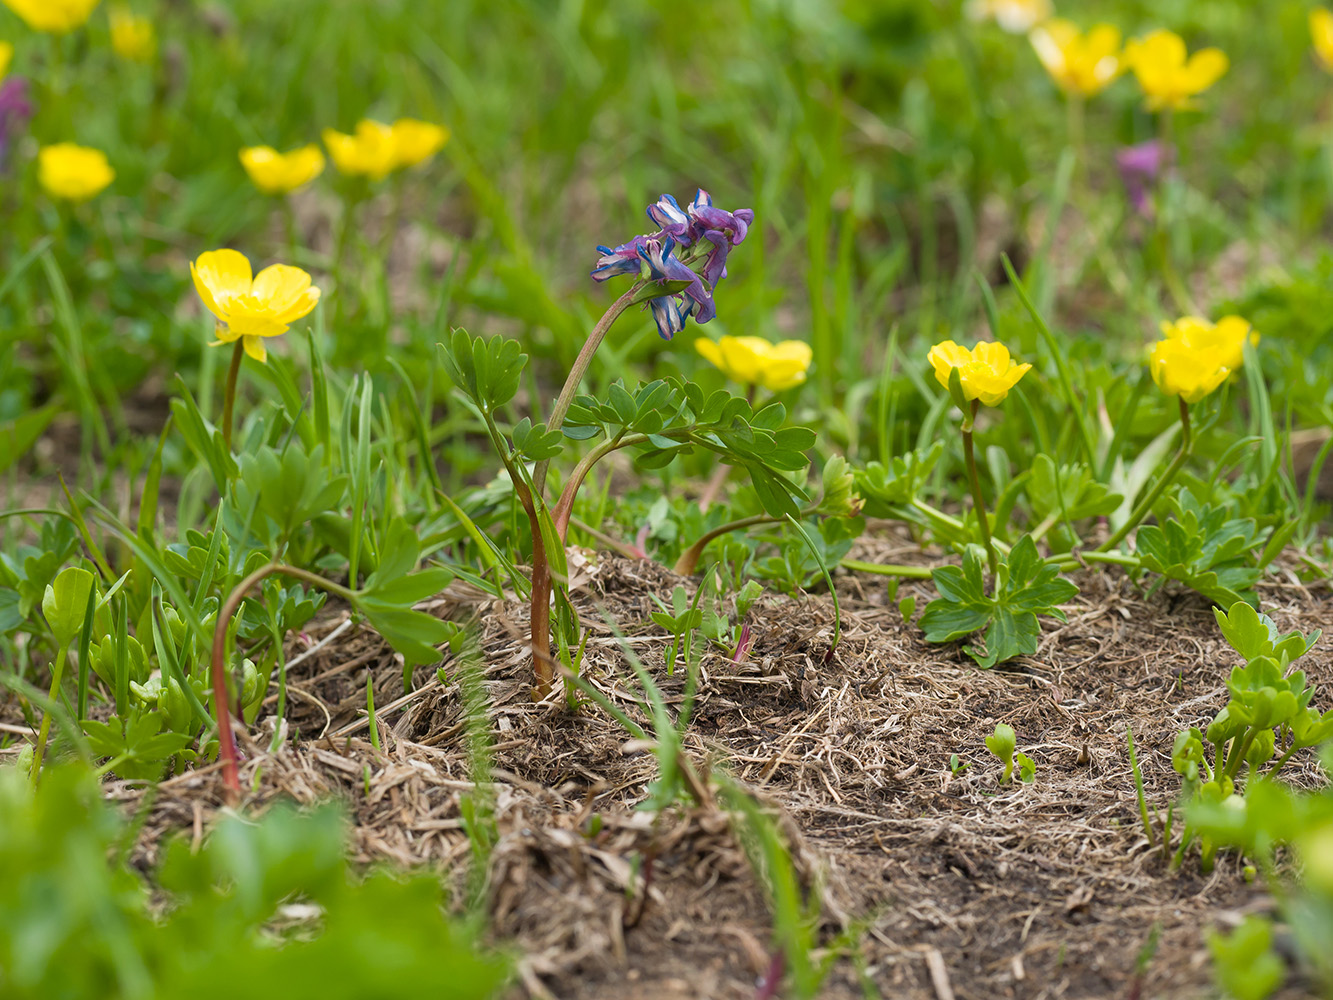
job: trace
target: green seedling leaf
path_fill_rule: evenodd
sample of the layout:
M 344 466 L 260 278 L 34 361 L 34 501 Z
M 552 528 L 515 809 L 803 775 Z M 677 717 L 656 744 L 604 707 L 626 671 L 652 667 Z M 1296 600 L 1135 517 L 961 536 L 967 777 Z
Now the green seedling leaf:
M 1225 638 L 1238 653 L 1247 660 L 1263 657 L 1270 657 L 1289 664 L 1309 651 L 1322 634 L 1318 629 L 1307 636 L 1296 630 L 1281 636 L 1272 618 L 1260 613 L 1247 602 L 1241 601 L 1232 604 L 1227 612 L 1214 607 L 1214 615 Z
M 43 614 L 59 646 L 68 647 L 78 635 L 83 625 L 95 581 L 92 573 L 80 567 L 68 567 L 60 572 L 52 584 L 47 585 L 42 602 Z
M 1250 916 L 1228 936 L 1212 931 L 1207 941 L 1214 961 L 1214 972 L 1218 987 L 1235 1000 L 1264 1000 L 1276 992 L 1286 979 L 1286 965 L 1272 947 L 1272 925 L 1266 918 Z
M 1011 779 L 1013 768 L 1013 756 L 1016 746 L 1016 732 L 1011 726 L 1005 723 L 998 723 L 992 735 L 985 738 L 985 746 L 1001 763 L 1004 768 L 1001 783 L 1008 783 Z

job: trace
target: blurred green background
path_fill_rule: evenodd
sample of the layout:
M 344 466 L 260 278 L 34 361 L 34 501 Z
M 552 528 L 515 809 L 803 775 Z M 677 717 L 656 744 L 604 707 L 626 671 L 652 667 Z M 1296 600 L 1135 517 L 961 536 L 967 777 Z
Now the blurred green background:
M 914 443 L 934 392 L 922 382 L 924 344 L 945 337 L 973 341 L 987 330 L 980 276 L 997 286 L 1001 331 L 1020 355 L 1041 354 L 1031 322 L 1005 291 L 999 253 L 1011 255 L 1056 329 L 1074 340 L 1094 384 L 1112 390 L 1162 319 L 1178 312 L 1146 250 L 1152 227 L 1129 210 L 1113 165 L 1116 147 L 1152 137 L 1155 127 L 1130 77 L 1088 103 L 1084 145 L 1059 168 L 1069 137 L 1066 107 L 1024 38 L 969 19 L 955 0 L 767 0 L 703 3 L 380 0 L 241 0 L 229 4 L 139 0 L 130 6 L 156 22 L 160 52 L 151 65 L 123 61 L 110 49 L 105 2 L 85 30 L 63 38 L 35 35 L 0 9 L 0 36 L 16 44 L 11 74 L 32 77 L 38 114 L 10 160 L 0 241 L 0 421 L 52 400 L 82 413 L 82 436 L 96 435 L 103 413 L 112 428 L 156 435 L 169 377 L 179 371 L 206 403 L 219 366 L 188 280 L 188 261 L 209 248 L 235 245 L 259 265 L 288 256 L 281 209 L 250 186 L 236 158 L 241 146 L 263 143 L 285 149 L 317 140 L 325 126 L 350 130 L 359 118 L 409 115 L 448 124 L 453 139 L 430 165 L 372 191 L 351 228 L 351 276 L 340 290 L 329 273 L 348 186 L 332 169 L 294 200 L 301 263 L 327 293 L 317 319 L 327 354 L 343 372 L 386 372 L 389 353 L 412 373 L 433 365 L 433 346 L 451 325 L 516 335 L 540 359 L 534 402 L 555 384 L 613 291 L 588 280 L 597 243 L 616 244 L 650 228 L 642 208 L 666 190 L 685 200 L 701 185 L 724 207 L 754 207 L 758 232 L 734 257 L 718 297 L 720 318 L 662 343 L 646 315 L 619 327 L 594 366 L 594 381 L 683 371 L 719 382 L 690 347 L 695 336 L 729 333 L 808 339 L 816 349 L 811 389 L 800 396 L 837 444 L 866 459 Z M 1083 25 L 1110 20 L 1129 36 L 1164 26 L 1231 56 L 1231 71 L 1175 124 L 1184 194 L 1170 240 L 1183 283 L 1201 311 L 1256 310 L 1270 376 L 1290 388 L 1296 423 L 1328 423 L 1327 345 L 1333 297 L 1319 262 L 1328 219 L 1333 82 L 1312 56 L 1304 2 L 1065 2 L 1057 12 Z M 35 145 L 64 139 L 105 149 L 119 175 L 107 194 L 70 212 L 51 204 L 35 186 Z M 399 197 L 405 207 L 396 233 L 382 233 Z M 884 437 L 885 395 L 893 395 L 894 434 Z

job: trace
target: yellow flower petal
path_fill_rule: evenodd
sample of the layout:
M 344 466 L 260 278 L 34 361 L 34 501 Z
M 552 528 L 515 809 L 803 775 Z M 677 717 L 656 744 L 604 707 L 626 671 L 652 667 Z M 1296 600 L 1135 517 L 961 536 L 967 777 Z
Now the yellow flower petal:
M 191 267 L 195 287 L 208 309 L 223 322 L 227 322 L 227 312 L 233 301 L 249 294 L 252 283 L 251 265 L 245 256 L 232 249 L 222 249 L 203 253 Z
M 1067 93 L 1087 97 L 1097 94 L 1112 82 L 1119 74 L 1121 67 L 1119 30 L 1112 25 L 1098 24 L 1085 37 L 1073 23 L 1062 19 L 1051 19 L 1030 32 L 1030 41 L 1041 62 L 1056 84 Z
M 1190 106 L 1190 99 L 1208 89 L 1228 70 L 1228 60 L 1224 53 L 1215 48 L 1202 50 L 1187 60 L 1187 48 L 1181 37 L 1167 30 L 1157 30 L 1143 39 L 1133 41 L 1126 47 L 1124 60 L 1132 69 L 1145 95 L 1149 109 L 1182 109 Z
M 801 341 L 789 340 L 775 345 L 763 338 L 748 336 L 744 337 L 724 337 L 716 342 L 706 339 L 696 340 L 696 348 L 701 355 L 734 381 L 746 385 L 758 385 L 774 392 L 784 391 L 804 382 L 812 359 L 812 351 L 809 345 Z
M 310 145 L 287 153 L 281 153 L 270 147 L 264 146 L 242 149 L 239 154 L 241 162 L 252 182 L 264 193 L 275 195 L 289 193 L 309 183 L 321 174 L 325 165 L 324 157 L 317 146 Z
M 98 150 L 79 146 L 71 143 L 61 143 L 41 148 L 38 155 L 38 179 L 44 190 L 53 197 L 78 202 L 90 199 L 110 185 L 116 176 L 104 153 Z
M 5 6 L 14 12 L 33 30 L 54 33 L 66 33 L 83 25 L 100 0 L 3 0 Z
M 247 352 L 260 361 L 264 352 L 250 342 L 256 338 L 275 337 L 285 333 L 291 323 L 309 313 L 319 301 L 320 290 L 313 286 L 309 275 L 301 269 L 281 264 L 272 265 L 253 278 L 249 261 L 235 250 L 224 249 L 203 254 L 190 267 L 195 286 L 205 306 L 219 321 L 218 339 L 223 343 L 245 338 Z
M 310 275 L 302 269 L 282 264 L 275 264 L 263 270 L 255 278 L 251 294 L 255 301 L 271 314 L 275 322 L 286 325 L 309 314 L 319 302 L 319 289 L 313 287 Z
M 243 340 L 243 348 L 246 354 L 259 363 L 266 363 L 267 351 L 262 339 L 256 336 L 246 336 Z
M 339 171 L 350 176 L 364 176 L 372 180 L 380 180 L 396 167 L 396 148 L 392 127 L 366 118 L 358 123 L 354 136 L 327 129 L 323 133 L 323 138 L 330 155 Z
M 7 42 L 0 41 L 0 79 L 3 79 L 7 72 L 13 55 L 13 45 Z
M 1210 87 L 1226 73 L 1229 67 L 1228 57 L 1219 48 L 1208 48 L 1197 52 L 1191 57 L 1185 67 L 1184 76 L 1186 85 L 1192 94 L 1200 93 Z
M 1309 16 L 1310 31 L 1316 54 L 1323 65 L 1328 71 L 1333 71 L 1333 12 L 1321 7 L 1313 9 Z
M 988 406 L 997 406 L 1030 368 L 1031 364 L 1015 365 L 1007 347 L 1000 342 L 980 342 L 971 352 L 950 340 L 934 346 L 928 356 L 940 384 L 948 389 L 952 370 L 957 369 L 964 399 L 977 400 Z
M 153 22 L 147 18 L 135 15 L 125 4 L 117 4 L 111 8 L 109 16 L 111 41 L 113 49 L 116 53 L 127 60 L 147 63 L 152 60 L 156 52 L 156 37 Z
M 403 168 L 418 165 L 431 157 L 445 145 L 450 134 L 448 129 L 439 125 L 413 119 L 400 119 L 392 125 L 392 135 L 394 146 L 394 168 Z

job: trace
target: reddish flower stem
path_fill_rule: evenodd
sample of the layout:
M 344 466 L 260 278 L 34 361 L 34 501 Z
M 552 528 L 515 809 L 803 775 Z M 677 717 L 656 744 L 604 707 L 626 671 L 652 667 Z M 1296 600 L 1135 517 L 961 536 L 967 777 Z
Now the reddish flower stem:
M 313 573 L 280 563 L 273 562 L 260 567 L 237 584 L 221 607 L 215 625 L 211 664 L 211 677 L 215 716 L 219 741 L 219 758 L 222 762 L 224 782 L 230 800 L 234 803 L 240 793 L 238 760 L 231 722 L 231 708 L 226 689 L 225 653 L 226 637 L 232 620 L 248 592 L 265 578 L 279 574 L 293 577 L 349 599 L 354 596 L 351 591 Z

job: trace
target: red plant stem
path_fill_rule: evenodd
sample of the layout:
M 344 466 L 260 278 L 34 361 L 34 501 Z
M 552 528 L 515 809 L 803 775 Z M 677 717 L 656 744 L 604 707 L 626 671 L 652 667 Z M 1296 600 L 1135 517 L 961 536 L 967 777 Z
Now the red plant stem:
M 552 577 L 546 553 L 545 543 L 534 501 L 526 486 L 516 481 L 516 493 L 528 516 L 533 539 L 533 561 L 530 618 L 530 640 L 536 684 L 534 692 L 537 698 L 544 698 L 550 691 L 554 675 L 554 663 L 550 650 L 550 600 L 552 588 Z
M 266 577 L 279 574 L 293 577 L 350 599 L 353 592 L 312 573 L 274 561 L 260 567 L 237 584 L 221 607 L 215 625 L 211 665 L 211 677 L 215 715 L 219 741 L 219 758 L 222 762 L 224 783 L 232 802 L 239 796 L 240 789 L 237 754 L 231 723 L 231 709 L 226 690 L 225 654 L 226 636 L 231 622 L 248 592 Z

